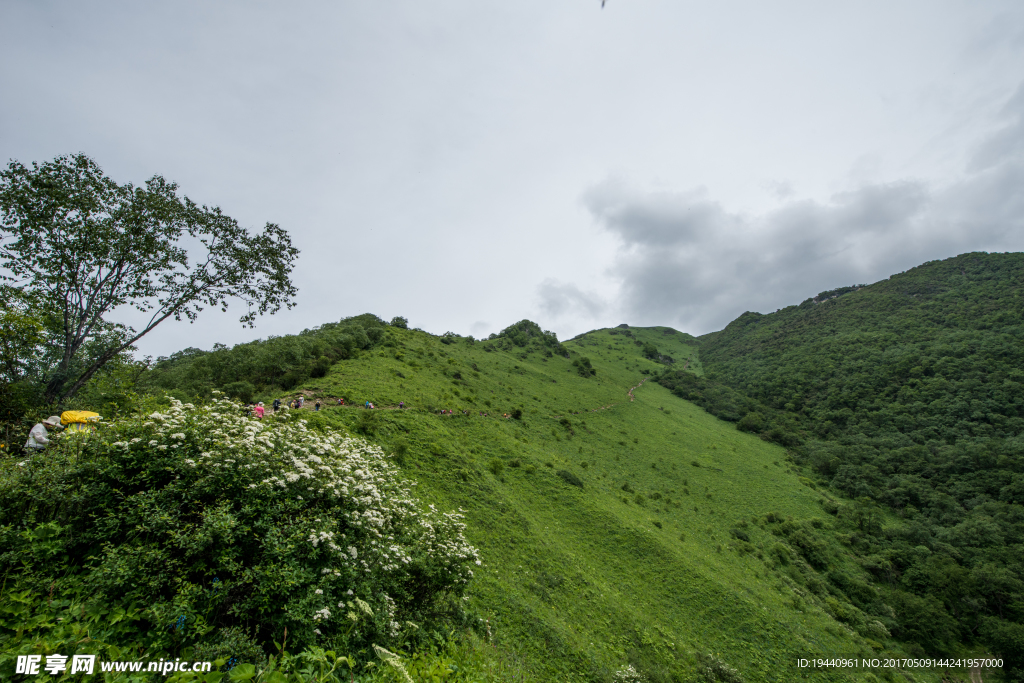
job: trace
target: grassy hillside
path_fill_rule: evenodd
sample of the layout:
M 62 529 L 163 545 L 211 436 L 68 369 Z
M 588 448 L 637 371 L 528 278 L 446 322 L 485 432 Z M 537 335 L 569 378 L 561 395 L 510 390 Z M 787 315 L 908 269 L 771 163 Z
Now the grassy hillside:
M 275 423 L 292 430 L 287 448 L 302 449 L 302 431 L 336 440 L 336 427 L 380 445 L 402 476 L 417 480 L 416 496 L 441 512 L 461 507 L 465 515 L 465 536 L 482 560 L 465 592 L 438 588 L 430 604 L 402 603 L 428 628 L 405 643 L 423 649 L 440 637 L 434 656 L 463 664 L 436 669 L 444 680 L 615 681 L 631 665 L 649 681 L 776 681 L 967 680 L 968 671 L 899 666 L 891 669 L 799 668 L 798 659 L 900 657 L 968 652 L 937 603 L 880 580 L 896 564 L 878 551 L 878 538 L 912 538 L 919 527 L 865 499 L 854 501 L 807 478 L 794 460 L 807 443 L 807 426 L 792 415 L 716 379 L 699 340 L 669 328 L 618 328 L 592 331 L 564 343 L 525 320 L 486 340 L 431 334 L 364 315 L 297 335 L 208 352 L 190 351 L 161 361 L 143 385 L 201 398 L 220 386 L 239 398 L 307 398 L 304 408 Z M 141 418 L 138 437 L 98 445 L 97 465 L 74 454 L 27 473 L 5 463 L 0 482 L 20 493 L 3 498 L 4 537 L 20 546 L 0 556 L 17 582 L 20 616 L 33 598 L 49 606 L 47 587 L 71 585 L 101 555 L 115 564 L 98 579 L 138 591 L 131 566 L 148 567 L 153 595 L 168 605 L 146 637 L 183 649 L 189 636 L 175 625 L 178 602 L 228 601 L 204 613 L 202 651 L 238 657 L 242 641 L 254 658 L 288 622 L 295 639 L 315 639 L 312 622 L 298 627 L 294 614 L 323 608 L 316 577 L 295 548 L 319 557 L 305 540 L 330 514 L 339 533 L 351 522 L 319 497 L 262 495 L 223 470 L 191 484 L 193 461 L 169 449 L 148 458 Z M 103 536 L 88 520 L 70 518 L 80 494 L 56 507 L 31 477 L 44 477 L 53 490 L 79 491 L 74 474 L 109 477 L 109 458 L 134 490 L 123 511 L 140 517 L 141 537 L 118 509 L 125 487 L 111 479 L 105 498 L 84 487 L 81 500 L 104 500 L 106 523 L 125 536 L 125 547 L 84 548 L 75 528 Z M 210 582 L 251 587 L 274 618 L 230 612 L 238 606 Z M 164 552 L 194 596 L 177 595 L 153 567 L 150 543 L 168 543 Z M 257 530 L 229 554 L 209 539 L 230 537 L 236 523 Z M 32 648 L 19 622 L 0 616 L 0 638 Z M 781 433 L 735 427 L 759 406 Z M 416 595 L 416 580 L 402 579 L 387 589 L 391 595 Z M 201 571 L 176 557 L 175 543 L 202 558 Z M 439 622 L 455 636 L 473 629 L 461 650 L 453 649 Z M 214 642 L 229 621 L 245 627 L 223 642 Z M 31 575 L 18 564 L 22 546 L 32 549 Z M 924 540 L 922 563 L 946 542 Z M 365 646 L 369 625 L 346 637 Z M 160 437 L 177 449 L 176 427 Z M 238 423 L 239 438 L 260 426 Z M 79 604 L 62 599 L 52 603 L 68 611 Z M 364 675 L 387 681 L 390 669 Z M 286 571 L 275 565 L 277 553 L 290 563 Z M 209 438 L 208 428 L 199 426 L 195 439 Z M 993 574 L 1000 591 L 1013 585 Z M 787 451 L 786 434 L 801 440 Z M 268 454 L 260 467 L 278 467 Z M 377 464 L 382 481 L 390 465 Z M 63 552 L 60 565 L 45 560 Z M 386 620 L 375 626 L 386 637 Z
M 439 506 L 465 509 L 469 536 L 487 563 L 470 590 L 470 606 L 489 621 L 497 642 L 537 680 L 606 680 L 630 662 L 653 680 L 869 680 L 866 673 L 799 671 L 796 659 L 813 656 L 867 657 L 903 651 L 881 625 L 852 605 L 847 596 L 816 577 L 819 571 L 841 572 L 856 586 L 863 571 L 824 531 L 840 524 L 830 498 L 804 485 L 782 449 L 715 418 L 648 379 L 668 361 L 700 371 L 694 338 L 666 328 L 596 330 L 559 346 L 521 339 L 522 347 L 504 337 L 483 342 L 392 328 L 386 346 L 334 365 L 325 377 L 305 383 L 304 394 L 324 397 L 326 406 L 314 420 L 343 425 L 384 445 L 419 484 L 418 493 Z M 915 680 L 939 680 L 927 671 L 914 670 Z M 596 374 L 582 372 L 580 360 L 585 357 Z M 367 400 L 383 410 L 357 408 Z M 329 405 L 342 396 L 349 407 Z M 521 410 L 521 419 L 502 417 Z

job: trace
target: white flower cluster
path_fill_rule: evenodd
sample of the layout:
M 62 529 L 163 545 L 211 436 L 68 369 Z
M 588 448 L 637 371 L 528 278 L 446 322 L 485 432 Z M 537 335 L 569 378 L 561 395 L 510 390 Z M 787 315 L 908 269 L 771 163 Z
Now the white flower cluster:
M 470 565 L 481 565 L 477 550 L 466 541 L 462 513 L 441 513 L 432 506 L 423 511 L 379 446 L 339 433 L 324 433 L 308 429 L 306 421 L 285 415 L 259 420 L 244 415 L 236 403 L 220 398 L 200 408 L 171 399 L 171 408 L 134 423 L 136 433 L 141 426 L 145 437 L 113 443 L 119 449 L 167 450 L 180 448 L 181 463 L 200 477 L 227 477 L 252 495 L 289 496 L 311 506 L 319 500 L 322 516 L 302 519 L 304 540 L 309 544 L 302 552 L 321 568 L 316 595 L 343 593 L 337 581 L 359 585 L 365 577 L 404 573 L 412 563 L 421 565 L 447 587 L 463 586 L 473 575 Z M 384 592 L 376 592 L 385 628 L 392 636 L 398 633 L 397 606 Z M 315 623 L 324 624 L 331 620 L 331 610 L 325 606 L 312 614 Z M 356 611 L 366 616 L 374 614 L 367 603 L 355 597 Z
M 627 665 L 625 668 L 620 670 L 615 673 L 613 678 L 616 683 L 647 683 L 647 678 L 642 673 L 637 671 L 632 665 Z

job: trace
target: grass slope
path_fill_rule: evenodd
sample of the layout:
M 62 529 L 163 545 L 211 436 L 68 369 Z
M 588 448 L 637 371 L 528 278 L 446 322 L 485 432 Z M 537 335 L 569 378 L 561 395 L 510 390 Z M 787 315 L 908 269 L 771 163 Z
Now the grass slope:
M 898 643 L 868 640 L 832 618 L 790 572 L 770 569 L 767 554 L 775 541 L 763 519 L 768 514 L 829 526 L 833 520 L 821 507 L 822 496 L 801 482 L 784 449 L 743 433 L 645 378 L 665 366 L 642 356 L 647 342 L 688 370 L 702 372 L 694 338 L 666 328 L 595 330 L 563 344 L 572 357 L 461 339 L 448 344 L 423 332 L 391 328 L 394 343 L 335 364 L 325 377 L 307 382 L 305 392 L 388 408 L 405 401 L 406 410 L 327 406 L 311 421 L 339 424 L 366 435 L 393 451 L 406 474 L 419 481 L 419 495 L 443 508 L 460 507 L 466 511 L 469 537 L 486 560 L 472 587 L 470 606 L 486 618 L 504 652 L 520 661 L 525 676 L 538 680 L 604 680 L 630 662 L 653 680 L 728 680 L 732 666 L 745 681 L 810 680 L 872 680 L 866 671 L 797 669 L 797 658 L 899 656 Z M 572 361 L 586 355 L 598 373 L 584 378 Z M 911 680 L 939 680 L 938 675 L 918 668 Z M 518 408 L 523 420 L 501 417 Z M 898 680 L 876 669 L 879 679 Z

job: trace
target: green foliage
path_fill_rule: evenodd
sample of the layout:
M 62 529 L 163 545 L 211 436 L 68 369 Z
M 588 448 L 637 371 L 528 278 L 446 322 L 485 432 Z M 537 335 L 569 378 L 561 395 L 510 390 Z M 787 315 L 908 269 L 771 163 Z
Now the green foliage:
M 573 365 L 576 369 L 578 374 L 583 377 L 588 377 L 596 375 L 598 371 L 593 367 L 589 357 L 582 356 L 573 360 Z
M 566 351 L 558 341 L 555 333 L 543 330 L 534 322 L 527 320 L 523 320 L 504 329 L 499 333 L 491 336 L 491 340 L 496 340 L 503 349 L 521 348 L 528 352 L 539 351 L 547 351 L 561 355 L 566 355 Z
M 1018 495 L 1024 471 L 1024 254 L 972 254 L 926 264 L 875 284 L 840 288 L 767 316 L 748 312 L 720 331 L 701 338 L 701 356 L 708 372 L 706 383 L 672 372 L 662 383 L 725 419 L 738 419 L 738 427 L 790 448 L 796 461 L 813 470 L 828 488 L 858 500 L 854 505 L 823 501 L 825 509 L 838 517 L 847 551 L 856 553 L 897 615 L 895 621 L 878 618 L 895 636 L 918 643 L 926 652 L 942 652 L 957 640 L 973 641 L 993 619 L 1017 626 L 1024 622 L 1024 600 L 1024 584 L 995 579 L 1023 574 L 1020 549 L 1024 544 L 1024 499 Z M 812 567 L 824 568 L 835 561 L 818 533 L 805 529 L 786 533 L 790 543 Z M 900 526 L 885 528 L 886 508 L 906 520 Z M 828 573 L 832 587 L 849 593 L 836 574 Z M 850 598 L 860 609 L 869 609 L 866 599 Z
M 31 373 L 34 357 L 45 339 L 46 322 L 41 312 L 37 309 L 38 303 L 23 290 L 6 285 L 0 285 L 0 382 L 7 384 L 18 382 Z
M 250 403 L 253 399 L 256 389 L 250 382 L 244 380 L 228 383 L 223 386 L 223 390 L 227 395 L 244 403 Z
M 584 482 L 578 476 L 567 470 L 557 470 L 556 475 L 568 484 L 582 489 L 584 486 Z
M 365 314 L 304 331 L 298 335 L 278 337 L 242 344 L 229 348 L 219 345 L 209 352 L 191 348 L 157 360 L 152 369 L 140 378 L 141 385 L 151 390 L 182 391 L 191 396 L 208 396 L 216 388 L 236 396 L 228 387 L 243 382 L 253 386 L 252 395 L 260 395 L 274 390 L 291 389 L 312 378 L 326 377 L 334 362 L 355 357 L 359 352 L 384 345 L 388 340 L 385 323 L 375 316 Z
M 1004 669 L 1008 680 L 1021 680 L 1024 676 L 1024 626 L 995 617 L 987 617 L 981 623 L 981 637 L 992 649 L 995 654 L 1004 659 Z
M 408 320 L 401 316 L 397 316 L 392 318 L 389 324 L 390 326 L 402 329 L 408 329 Z
M 177 186 L 156 175 L 143 187 L 116 184 L 85 154 L 74 154 L 28 168 L 13 160 L 0 175 L 0 214 L 5 241 L 0 246 L 0 263 L 13 277 L 16 286 L 34 299 L 47 314 L 53 328 L 46 338 L 51 365 L 45 374 L 46 398 L 52 402 L 73 396 L 98 370 L 168 318 L 194 320 L 204 307 L 227 308 L 227 299 L 238 298 L 248 305 L 241 321 L 250 327 L 257 316 L 291 306 L 296 290 L 289 277 L 298 253 L 284 230 L 269 222 L 260 235 L 252 235 L 216 207 L 198 206 L 186 197 L 179 197 Z M 105 317 L 123 305 L 152 315 L 140 331 L 109 322 Z
M 724 385 L 682 370 L 667 372 L 657 381 L 679 397 L 697 404 L 713 415 L 727 421 L 736 422 L 744 415 L 758 407 L 757 403 L 742 394 Z
M 213 653 L 227 641 L 236 656 L 247 648 L 270 653 L 286 627 L 296 648 L 326 646 L 348 652 L 366 651 L 370 644 L 413 642 L 445 623 L 473 573 L 477 551 L 464 540 L 461 516 L 421 510 L 380 449 L 332 430 L 313 431 L 297 418 L 272 418 L 260 421 L 241 416 L 238 404 L 221 400 L 200 408 L 173 402 L 168 412 L 107 423 L 94 435 L 67 436 L 43 458 L 5 467 L 0 480 L 0 569 L 7 578 L 7 589 L 34 595 L 56 591 L 57 596 L 84 594 L 103 605 L 143 605 L 129 642 L 178 654 L 191 645 Z

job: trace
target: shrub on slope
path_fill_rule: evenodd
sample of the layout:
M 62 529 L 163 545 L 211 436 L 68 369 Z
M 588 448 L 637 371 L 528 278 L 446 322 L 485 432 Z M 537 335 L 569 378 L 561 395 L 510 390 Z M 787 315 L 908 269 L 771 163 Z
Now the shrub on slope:
M 372 643 L 388 645 L 428 631 L 443 618 L 472 576 L 478 552 L 464 540 L 461 515 L 421 509 L 380 448 L 336 432 L 313 432 L 297 417 L 259 420 L 241 416 L 238 405 L 224 399 L 201 407 L 173 402 L 169 411 L 103 425 L 95 435 L 65 436 L 54 450 L 26 462 L 6 465 L 0 476 L 0 569 L 11 583 L 42 596 L 85 592 L 106 605 L 144 606 L 136 642 L 153 650 L 179 652 L 187 645 L 213 646 L 227 634 L 246 633 L 249 641 L 269 652 L 287 628 L 289 648 L 319 646 L 345 653 L 368 649 Z

